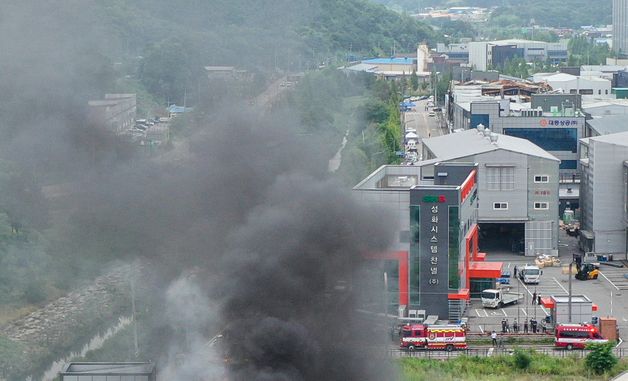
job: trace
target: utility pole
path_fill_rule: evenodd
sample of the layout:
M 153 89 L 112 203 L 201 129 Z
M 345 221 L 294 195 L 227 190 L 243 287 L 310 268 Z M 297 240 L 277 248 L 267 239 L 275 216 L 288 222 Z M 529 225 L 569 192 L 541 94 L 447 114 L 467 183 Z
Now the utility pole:
M 384 272 L 384 315 L 386 319 L 388 315 L 388 279 L 387 272 Z
M 133 323 L 134 347 L 134 354 L 136 358 L 139 357 L 138 337 L 137 330 L 136 310 L 135 280 L 134 278 L 137 271 L 132 271 L 130 280 L 131 284 L 131 292 L 132 314 Z M 136 266 L 135 261 L 132 266 L 134 270 Z
M 568 293 L 569 291 L 568 300 L 568 323 L 572 323 L 572 278 L 573 258 L 569 265 L 569 274 Z

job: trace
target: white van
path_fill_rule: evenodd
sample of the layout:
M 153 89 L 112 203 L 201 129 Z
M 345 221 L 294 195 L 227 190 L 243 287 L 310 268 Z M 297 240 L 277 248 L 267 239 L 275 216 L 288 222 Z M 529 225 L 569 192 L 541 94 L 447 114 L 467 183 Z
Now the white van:
M 532 265 L 524 265 L 520 270 L 518 275 L 522 282 L 526 284 L 539 284 L 540 278 L 542 272 L 538 266 Z

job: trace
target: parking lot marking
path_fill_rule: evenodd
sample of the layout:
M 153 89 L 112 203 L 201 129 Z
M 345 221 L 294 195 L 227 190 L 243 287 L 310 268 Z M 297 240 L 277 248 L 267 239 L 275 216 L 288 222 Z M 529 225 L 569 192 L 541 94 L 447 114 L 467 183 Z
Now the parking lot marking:
M 568 292 L 560 283 L 555 277 L 552 278 L 564 292 L 568 294 Z
M 602 275 L 602 277 L 608 281 L 615 289 L 619 291 L 620 289 L 611 281 L 601 272 L 600 271 L 600 275 Z
M 547 317 L 548 316 L 550 315 L 548 311 L 541 305 L 542 306 L 540 306 L 543 311 Z
M 475 311 L 478 317 L 482 317 L 480 314 L 479 310 L 477 309 L 475 309 Z
M 483 310 L 487 318 L 488 317 L 489 317 L 488 311 L 485 309 Z
M 524 308 L 521 308 L 521 310 L 524 314 L 526 317 L 528 315 Z
M 505 310 L 502 308 L 501 310 L 505 317 L 509 317 L 508 316 Z
M 517 279 L 518 281 L 524 288 L 529 294 L 531 297 L 532 295 L 532 293 L 528 288 L 525 283 L 520 280 L 522 279 Z
M 484 334 L 484 331 L 482 325 L 479 325 L 479 328 L 482 334 Z

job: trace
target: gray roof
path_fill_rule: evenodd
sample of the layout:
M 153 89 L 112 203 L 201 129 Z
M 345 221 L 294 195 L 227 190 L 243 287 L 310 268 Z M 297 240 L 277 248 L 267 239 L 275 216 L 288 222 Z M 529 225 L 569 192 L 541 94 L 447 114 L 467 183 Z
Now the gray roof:
M 594 137 L 586 138 L 589 140 L 584 142 L 586 144 L 592 142 L 601 142 L 615 145 L 624 146 L 628 146 L 628 132 L 620 132 L 606 135 L 602 135 Z M 585 141 L 582 138 L 581 141 Z
M 498 138 L 495 143 L 491 142 L 488 138 L 478 133 L 477 129 L 471 129 L 460 132 L 427 139 L 423 139 L 423 144 L 439 159 L 444 161 L 466 157 L 483 153 L 499 150 L 504 150 L 542 158 L 554 161 L 560 161 L 559 159 L 528 140 L 501 134 L 496 134 Z
M 586 121 L 590 126 L 601 135 L 605 135 L 628 131 L 628 118 L 623 113 L 618 115 L 610 115 L 598 118 L 594 118 Z
M 106 363 L 102 362 L 98 363 L 93 362 L 91 363 L 72 363 L 68 364 L 62 374 L 67 375 L 89 374 L 94 375 L 141 375 L 150 374 L 154 371 L 155 365 L 151 363 Z

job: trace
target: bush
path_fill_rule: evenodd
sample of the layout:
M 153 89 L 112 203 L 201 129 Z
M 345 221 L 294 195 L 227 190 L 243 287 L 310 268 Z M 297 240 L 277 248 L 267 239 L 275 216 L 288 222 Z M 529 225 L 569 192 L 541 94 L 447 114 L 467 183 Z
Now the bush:
M 519 369 L 523 369 L 521 370 L 527 369 L 529 368 L 532 361 L 532 359 L 531 354 L 523 350 L 517 349 L 516 349 L 514 354 L 514 358 L 515 366 Z
M 600 374 L 604 373 L 605 371 L 609 371 L 617 364 L 618 360 L 612 351 L 613 347 L 613 343 L 598 344 L 591 344 L 586 347 L 592 351 L 587 356 L 585 362 L 586 366 L 594 371 L 595 373 Z

